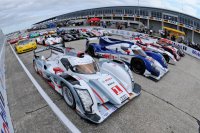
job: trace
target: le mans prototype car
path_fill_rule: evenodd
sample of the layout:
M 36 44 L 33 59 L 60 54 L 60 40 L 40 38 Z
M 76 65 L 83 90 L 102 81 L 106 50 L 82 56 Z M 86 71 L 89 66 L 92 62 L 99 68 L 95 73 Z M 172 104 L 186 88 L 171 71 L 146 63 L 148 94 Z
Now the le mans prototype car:
M 164 74 L 168 72 L 168 66 L 165 59 L 164 58 L 161 54 L 152 52 L 150 51 L 145 51 L 145 52 L 138 46 L 133 43 L 105 37 L 100 37 L 99 42 L 99 44 L 95 43 L 90 43 L 90 39 L 89 38 L 86 44 L 86 52 L 92 56 L 94 56 L 113 59 L 123 61 L 130 66 L 130 67 L 135 73 L 139 74 L 159 80 Z
M 141 38 L 138 37 L 133 39 L 128 40 L 126 40 L 134 43 L 141 47 L 144 51 L 149 51 L 156 52 L 162 54 L 165 59 L 167 63 L 174 64 L 177 62 L 174 56 L 175 55 L 173 55 L 169 52 L 164 50 L 163 48 L 159 47 L 155 47 L 148 43 L 144 43 L 141 39 Z
M 21 53 L 27 52 L 32 50 L 37 49 L 37 45 L 35 41 L 30 40 L 26 39 L 27 40 L 23 40 L 17 41 L 19 42 L 15 45 L 15 49 L 18 54 Z
M 38 44 L 47 46 L 48 45 L 53 45 L 58 44 L 62 42 L 62 38 L 58 36 L 53 34 L 54 35 L 46 36 L 48 37 L 44 36 L 46 37 L 40 37 L 36 38 L 36 43 Z
M 34 51 L 34 57 L 33 62 L 34 68 L 49 84 L 51 86 L 60 94 L 63 96 L 68 106 L 76 110 L 79 115 L 84 118 L 92 122 L 96 123 L 100 123 L 110 116 L 112 113 L 135 97 L 139 96 L 141 91 L 141 87 L 134 82 L 133 76 L 129 68 L 124 63 L 120 62 L 115 62 L 105 59 L 100 60 L 98 63 L 90 56 L 86 54 L 80 52 L 76 52 L 73 48 L 68 48 L 57 46 L 48 45 L 48 47 Z M 47 59 L 43 56 L 38 56 L 40 52 L 51 49 L 51 54 Z

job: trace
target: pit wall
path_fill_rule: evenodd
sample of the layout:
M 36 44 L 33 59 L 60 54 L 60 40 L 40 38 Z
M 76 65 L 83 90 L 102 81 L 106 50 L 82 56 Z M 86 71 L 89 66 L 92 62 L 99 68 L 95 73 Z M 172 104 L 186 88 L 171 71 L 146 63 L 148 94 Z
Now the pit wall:
M 0 127 L 1 133 L 14 133 L 12 123 L 11 121 L 10 114 L 8 106 L 6 90 L 5 77 L 5 49 L 6 39 L 3 33 L 0 28 Z

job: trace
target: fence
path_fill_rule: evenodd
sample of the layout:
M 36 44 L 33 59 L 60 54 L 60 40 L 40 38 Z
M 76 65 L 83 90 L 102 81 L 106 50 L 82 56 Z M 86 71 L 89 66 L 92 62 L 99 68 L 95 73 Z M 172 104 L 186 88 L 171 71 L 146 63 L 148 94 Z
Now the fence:
M 5 41 L 6 39 L 2 31 L 0 29 L 0 127 L 1 133 L 13 133 L 14 131 L 13 132 L 13 127 L 11 121 L 10 115 L 8 107 L 7 96 L 6 92 L 5 75 L 5 61 L 4 63 L 5 59 Z

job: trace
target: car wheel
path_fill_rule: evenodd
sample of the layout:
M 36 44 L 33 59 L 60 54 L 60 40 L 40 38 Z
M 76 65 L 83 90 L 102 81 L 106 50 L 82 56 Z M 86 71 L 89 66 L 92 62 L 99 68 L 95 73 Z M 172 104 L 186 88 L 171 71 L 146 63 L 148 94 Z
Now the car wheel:
M 179 56 L 183 57 L 184 55 L 184 54 L 183 50 L 179 49 L 178 50 L 177 52 Z
M 133 58 L 131 61 L 131 68 L 135 73 L 143 75 L 145 71 L 145 65 L 143 61 L 141 59 Z
M 164 54 L 163 56 L 165 59 L 168 64 L 170 59 L 169 56 Z
M 64 85 L 62 89 L 63 93 L 63 95 L 64 99 L 68 106 L 69 106 L 74 109 L 76 106 L 74 97 L 71 91 L 68 87 Z
M 43 45 L 45 46 L 45 41 L 43 39 L 42 44 Z
M 89 46 L 87 50 L 87 52 L 90 56 L 95 57 L 95 52 L 93 47 L 91 46 Z
M 39 74 L 37 66 L 34 60 L 33 62 L 33 66 L 37 74 L 38 72 Z

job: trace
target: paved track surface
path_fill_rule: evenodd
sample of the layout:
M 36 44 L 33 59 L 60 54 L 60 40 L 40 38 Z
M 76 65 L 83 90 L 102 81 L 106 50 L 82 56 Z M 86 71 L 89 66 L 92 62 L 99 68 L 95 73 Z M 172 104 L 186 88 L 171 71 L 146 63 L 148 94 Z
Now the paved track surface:
M 68 107 L 60 95 L 55 92 L 40 76 L 36 74 L 32 66 L 33 51 L 18 55 L 25 65 L 50 97 L 64 113 L 81 131 L 86 133 L 89 132 L 116 132 L 120 133 L 123 132 L 128 133 L 132 132 L 139 133 L 198 133 L 199 131 L 200 109 L 200 61 L 187 55 L 183 58 L 175 65 L 169 65 L 170 72 L 157 82 L 140 75 L 134 74 L 135 81 L 142 86 L 142 92 L 141 96 L 128 103 L 109 117 L 106 121 L 99 125 L 93 124 L 79 117 L 73 110 Z M 29 131 L 36 132 L 66 132 L 66 130 L 40 96 L 29 80 L 16 60 L 9 47 L 6 47 L 7 82 L 9 105 L 15 129 L 19 132 L 25 132 Z M 82 40 L 68 43 L 66 45 L 83 51 L 85 42 L 86 41 Z M 30 127 L 31 124 L 35 127 Z

